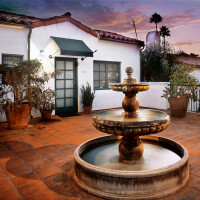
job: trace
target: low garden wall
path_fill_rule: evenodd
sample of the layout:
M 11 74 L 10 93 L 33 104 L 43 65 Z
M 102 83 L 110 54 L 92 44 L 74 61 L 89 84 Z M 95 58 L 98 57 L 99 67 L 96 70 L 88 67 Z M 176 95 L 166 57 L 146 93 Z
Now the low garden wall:
M 164 98 L 161 98 L 162 94 L 163 96 L 163 91 L 165 87 L 167 87 L 169 83 L 167 82 L 150 82 L 147 84 L 150 84 L 150 89 L 147 91 L 143 92 L 139 92 L 137 95 L 137 97 L 140 103 L 140 106 L 145 107 L 153 108 L 158 109 L 168 109 L 169 107 L 168 100 Z

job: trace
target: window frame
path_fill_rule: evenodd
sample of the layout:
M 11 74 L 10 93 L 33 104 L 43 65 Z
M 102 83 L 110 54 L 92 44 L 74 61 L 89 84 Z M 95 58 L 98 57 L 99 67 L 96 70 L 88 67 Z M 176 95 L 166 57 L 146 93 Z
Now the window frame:
M 94 64 L 97 63 L 101 64 L 101 63 L 105 64 L 105 69 L 106 77 L 105 82 L 106 80 L 106 87 L 104 88 L 96 88 L 93 86 L 93 89 L 96 90 L 111 90 L 111 88 L 109 88 L 108 81 L 108 65 L 111 64 L 117 64 L 118 66 L 118 72 L 117 70 L 118 74 L 118 81 L 120 84 L 121 80 L 121 62 L 113 61 L 106 61 L 98 60 L 94 60 L 93 63 L 93 84 L 94 86 L 94 80 L 95 82 L 94 77 Z
M 10 54 L 2 53 L 2 64 L 6 64 L 4 62 L 5 57 L 4 59 L 4 56 L 10 56 L 17 57 L 21 57 L 21 60 L 19 61 L 23 61 L 24 55 L 20 54 Z

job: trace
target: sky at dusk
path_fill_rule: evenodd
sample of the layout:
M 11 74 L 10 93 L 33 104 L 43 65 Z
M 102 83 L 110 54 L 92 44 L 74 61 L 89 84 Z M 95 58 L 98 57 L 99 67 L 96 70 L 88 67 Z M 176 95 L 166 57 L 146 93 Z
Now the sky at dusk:
M 200 55 L 200 0 L 0 0 L 0 10 L 33 16 L 43 18 L 61 15 L 67 12 L 71 12 L 73 18 L 92 28 L 117 32 L 131 37 L 135 37 L 133 26 L 131 24 L 132 18 L 135 21 L 138 34 L 138 39 L 145 41 L 146 33 L 155 29 L 155 25 L 148 22 L 152 14 L 156 12 L 162 16 L 163 22 L 158 24 L 158 27 L 167 26 L 171 32 L 171 36 L 165 39 L 172 44 L 176 50 L 183 50 L 188 53 L 195 53 Z

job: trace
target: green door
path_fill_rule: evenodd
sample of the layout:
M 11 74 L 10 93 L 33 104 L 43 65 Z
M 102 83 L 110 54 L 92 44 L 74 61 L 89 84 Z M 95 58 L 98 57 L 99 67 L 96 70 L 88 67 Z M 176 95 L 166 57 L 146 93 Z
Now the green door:
M 55 80 L 56 100 L 56 114 L 71 113 L 77 112 L 77 107 L 78 109 L 77 102 L 77 70 L 76 59 L 70 58 L 55 58 L 55 69 L 60 71 L 60 74 L 56 76 Z

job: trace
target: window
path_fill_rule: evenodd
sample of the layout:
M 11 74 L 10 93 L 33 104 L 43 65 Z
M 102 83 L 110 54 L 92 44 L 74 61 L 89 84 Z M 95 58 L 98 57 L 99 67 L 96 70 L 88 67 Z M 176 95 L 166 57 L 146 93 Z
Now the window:
M 2 64 L 14 65 L 19 62 L 23 60 L 23 56 L 21 55 L 7 54 L 3 54 L 2 57 Z
M 2 64 L 9 64 L 7 65 L 12 66 L 19 62 L 23 60 L 23 56 L 22 55 L 8 54 L 2 54 Z M 0 74 L 0 84 L 4 83 L 2 81 L 2 74 Z
M 108 89 L 110 83 L 116 83 L 120 82 L 120 63 L 116 62 L 110 62 L 98 61 L 94 61 L 93 75 L 94 79 L 94 89 Z

